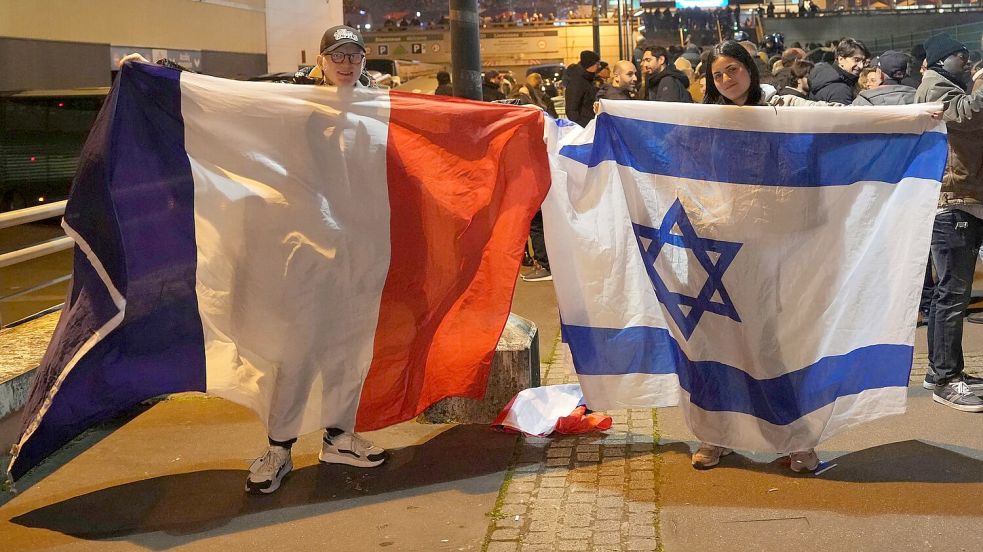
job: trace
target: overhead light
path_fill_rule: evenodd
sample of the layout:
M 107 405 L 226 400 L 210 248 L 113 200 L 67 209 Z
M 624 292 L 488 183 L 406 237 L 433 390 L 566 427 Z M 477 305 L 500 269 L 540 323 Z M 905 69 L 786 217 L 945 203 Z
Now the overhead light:
M 367 23 L 365 25 L 365 29 L 368 30 L 372 29 L 371 28 L 371 24 Z

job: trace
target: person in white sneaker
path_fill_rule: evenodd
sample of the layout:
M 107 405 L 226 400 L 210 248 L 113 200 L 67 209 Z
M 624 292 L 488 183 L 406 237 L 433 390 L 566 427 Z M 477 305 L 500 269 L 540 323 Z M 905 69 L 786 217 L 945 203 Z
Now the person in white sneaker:
M 929 369 L 922 386 L 933 391 L 933 401 L 963 412 L 983 412 L 983 400 L 974 393 L 983 390 L 983 379 L 965 374 L 962 344 L 964 316 L 970 301 L 977 253 L 983 243 L 983 171 L 979 165 L 983 154 L 983 90 L 972 94 L 968 90 L 969 51 L 967 47 L 945 34 L 938 34 L 926 41 L 926 70 L 916 92 L 916 102 L 941 102 L 943 106 L 942 118 L 946 123 L 949 148 L 931 242 L 932 263 L 938 276 L 927 322 L 929 358 Z
M 310 382 L 299 380 L 285 371 L 281 371 L 271 403 L 268 421 L 270 434 L 268 449 L 251 464 L 244 489 L 250 493 L 268 494 L 277 491 L 284 477 L 293 469 L 291 449 L 296 440 L 296 428 L 301 411 L 296 406 L 303 403 L 310 391 Z M 357 29 L 341 25 L 327 29 L 322 38 L 316 67 L 305 77 L 314 80 L 320 80 L 322 84 L 341 88 L 365 86 L 364 82 L 369 82 L 365 73 L 365 44 Z M 323 463 L 344 464 L 359 467 L 376 467 L 388 458 L 386 451 L 353 432 L 351 428 L 328 427 L 324 431 L 319 459 Z M 129 54 L 120 61 L 120 65 L 130 61 L 149 62 L 139 54 Z M 183 70 L 178 66 L 168 64 L 174 69 Z M 273 434 L 277 435 L 281 440 L 274 439 Z
M 364 86 L 361 82 L 365 67 L 366 49 L 361 35 L 356 29 L 343 25 L 328 28 L 322 37 L 316 66 L 308 77 L 317 79 L 319 71 L 324 85 L 342 88 Z M 329 427 L 324 430 L 319 462 L 343 464 L 359 467 L 375 467 L 381 465 L 388 457 L 387 452 L 348 429 Z M 282 480 L 292 469 L 291 448 L 296 440 L 296 436 L 286 440 L 276 440 L 270 435 L 268 450 L 252 463 L 246 483 L 246 492 L 268 494 L 277 490 Z M 280 431 L 287 432 L 297 414 L 292 407 L 295 398 L 303 399 L 309 390 L 298 388 L 288 382 L 278 382 L 278 392 L 274 396 L 270 417 L 272 427 L 275 420 L 282 420 Z

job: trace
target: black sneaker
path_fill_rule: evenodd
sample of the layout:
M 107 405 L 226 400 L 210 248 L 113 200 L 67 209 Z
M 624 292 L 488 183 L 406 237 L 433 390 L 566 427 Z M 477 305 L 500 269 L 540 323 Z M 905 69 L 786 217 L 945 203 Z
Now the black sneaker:
M 964 412 L 983 412 L 983 400 L 972 393 L 968 385 L 963 380 L 954 380 L 943 386 L 938 386 L 934 392 L 933 399 L 936 402 Z
M 277 490 L 284 476 L 292 470 L 291 452 L 289 448 L 271 445 L 263 456 L 256 459 L 250 467 L 250 472 L 246 482 L 245 490 L 250 493 L 257 493 L 268 494 Z
M 963 373 L 955 378 L 961 380 L 966 383 L 970 390 L 974 392 L 983 392 L 983 378 L 976 377 L 968 374 Z M 935 374 L 927 372 L 922 384 L 923 388 L 934 391 L 937 387 Z
M 531 272 L 527 274 L 522 276 L 522 280 L 529 282 L 548 281 L 552 281 L 552 276 L 549 270 L 542 267 L 538 267 L 538 268 Z

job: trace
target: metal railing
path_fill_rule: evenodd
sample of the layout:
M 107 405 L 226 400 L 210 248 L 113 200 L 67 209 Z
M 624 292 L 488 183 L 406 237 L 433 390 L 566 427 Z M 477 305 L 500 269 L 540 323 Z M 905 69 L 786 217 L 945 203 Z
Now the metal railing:
M 873 53 L 878 53 L 890 49 L 906 50 L 918 44 L 923 44 L 929 37 L 942 33 L 947 33 L 956 40 L 968 45 L 971 49 L 975 49 L 979 44 L 980 38 L 983 33 L 983 22 L 971 23 L 916 32 L 896 35 L 892 34 L 872 39 L 864 42 Z
M 27 246 L 5 253 L 0 254 L 0 269 L 8 267 L 55 253 L 70 249 L 74 246 L 74 242 L 69 236 L 63 236 Z M 17 226 L 64 215 L 67 201 L 61 201 L 53 203 L 9 212 L 0 213 L 0 229 L 11 228 Z M 24 296 L 54 285 L 67 281 L 71 278 L 71 272 L 46 280 L 0 297 L 0 303 Z M 13 326 L 34 318 L 40 313 L 35 313 L 27 317 L 5 325 L 0 317 L 0 328 Z M 58 305 L 44 309 L 41 313 L 45 313 L 63 306 Z

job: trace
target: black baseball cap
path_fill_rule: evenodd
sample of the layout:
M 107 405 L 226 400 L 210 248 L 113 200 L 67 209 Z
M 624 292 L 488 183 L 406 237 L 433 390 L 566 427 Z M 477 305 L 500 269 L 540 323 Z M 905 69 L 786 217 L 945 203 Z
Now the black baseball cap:
M 320 53 L 330 52 L 347 43 L 355 44 L 361 48 L 364 52 L 366 49 L 363 39 L 359 31 L 351 27 L 344 25 L 340 25 L 329 28 L 323 35 L 320 44 Z

